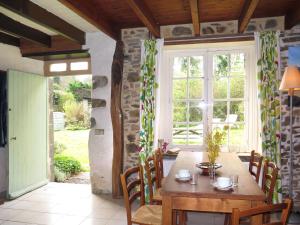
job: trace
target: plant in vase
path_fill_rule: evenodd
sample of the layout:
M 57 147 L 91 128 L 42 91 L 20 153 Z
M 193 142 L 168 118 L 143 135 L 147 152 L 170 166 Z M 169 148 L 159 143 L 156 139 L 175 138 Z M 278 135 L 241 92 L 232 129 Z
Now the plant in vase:
M 222 143 L 226 134 L 226 132 L 224 131 L 214 130 L 216 131 L 211 131 L 206 135 L 205 140 L 206 149 L 208 153 L 209 167 L 209 171 L 210 177 L 214 179 L 215 175 L 215 164 L 220 152 Z

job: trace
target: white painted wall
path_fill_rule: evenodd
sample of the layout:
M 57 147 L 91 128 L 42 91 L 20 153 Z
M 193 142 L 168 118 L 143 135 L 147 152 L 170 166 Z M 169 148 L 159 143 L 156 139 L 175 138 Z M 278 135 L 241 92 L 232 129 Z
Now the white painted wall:
M 3 44 L 0 43 L 0 70 L 7 71 L 5 70 L 11 69 L 32 73 L 39 74 L 43 74 L 43 70 L 44 64 L 42 61 L 35 60 L 28 58 L 23 58 L 21 55 L 19 48 L 16 47 Z M 0 148 L 0 194 L 6 191 L 7 190 L 8 182 L 8 149 L 4 148 Z
M 91 115 L 96 121 L 96 127 L 90 130 L 89 143 L 89 151 L 91 171 L 91 181 L 93 193 L 112 193 L 112 169 L 113 147 L 113 135 L 110 111 L 111 81 L 111 68 L 116 42 L 101 32 L 94 33 L 87 33 L 86 40 L 86 48 L 88 48 L 91 56 L 92 72 L 93 77 L 96 76 L 106 76 L 108 79 L 108 83 L 105 87 L 97 88 L 92 91 L 92 99 L 106 99 L 106 108 L 93 108 Z M 104 129 L 104 135 L 95 135 L 95 129 Z
M 4 70 L 12 69 L 24 72 L 39 74 L 44 74 L 44 68 L 43 70 L 44 65 L 45 64 L 41 61 L 23 57 L 21 55 L 19 48 L 0 43 L 0 70 Z

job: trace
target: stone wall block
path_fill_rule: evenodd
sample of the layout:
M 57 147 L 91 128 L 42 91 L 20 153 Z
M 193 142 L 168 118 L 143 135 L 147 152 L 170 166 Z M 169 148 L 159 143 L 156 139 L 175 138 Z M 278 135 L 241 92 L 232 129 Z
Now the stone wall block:
M 103 107 L 101 108 L 106 107 L 106 100 L 102 99 L 92 99 L 92 108 L 93 108 Z
M 93 76 L 92 80 L 93 82 L 93 89 L 105 87 L 108 83 L 108 80 L 107 76 Z

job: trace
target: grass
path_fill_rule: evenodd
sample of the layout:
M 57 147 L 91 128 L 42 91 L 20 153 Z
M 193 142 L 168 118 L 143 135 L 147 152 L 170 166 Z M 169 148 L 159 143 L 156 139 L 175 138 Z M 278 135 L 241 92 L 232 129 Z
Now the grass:
M 63 151 L 62 154 L 67 156 L 71 156 L 77 159 L 81 164 L 84 171 L 88 171 L 90 170 L 89 163 L 88 142 L 89 136 L 89 130 L 78 130 L 74 131 L 68 130 L 65 130 L 61 131 L 55 131 L 54 134 L 54 139 L 56 143 L 63 144 L 66 148 L 67 149 Z

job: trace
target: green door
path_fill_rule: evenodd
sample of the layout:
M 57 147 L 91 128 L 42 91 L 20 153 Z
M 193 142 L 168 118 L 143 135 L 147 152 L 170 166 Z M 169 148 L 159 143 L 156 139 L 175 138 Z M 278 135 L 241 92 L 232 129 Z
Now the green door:
M 13 199 L 22 195 L 47 183 L 47 109 L 47 81 L 45 77 L 39 75 L 10 70 L 8 73 L 8 96 L 9 116 L 8 120 L 9 128 L 9 189 L 8 194 L 10 199 Z

